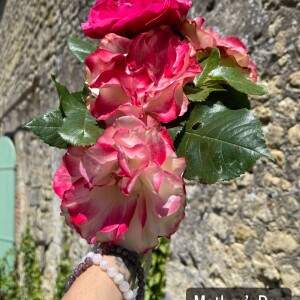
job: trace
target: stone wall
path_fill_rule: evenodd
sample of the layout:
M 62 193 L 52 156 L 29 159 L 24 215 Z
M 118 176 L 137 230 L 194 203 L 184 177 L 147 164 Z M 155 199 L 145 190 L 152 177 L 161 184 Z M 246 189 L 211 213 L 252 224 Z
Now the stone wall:
M 233 182 L 210 186 L 189 184 L 187 189 L 188 193 L 187 215 L 180 228 L 172 240 L 172 260 L 167 266 L 167 299 L 185 299 L 185 290 L 190 287 L 290 287 L 296 299 L 300 299 L 300 214 L 299 210 L 300 194 L 300 113 L 299 109 L 300 91 L 300 2 L 279 0 L 237 0 L 207 1 L 196 1 L 192 15 L 203 15 L 206 19 L 206 25 L 225 35 L 235 35 L 240 37 L 248 47 L 258 67 L 261 83 L 267 87 L 270 93 L 266 96 L 252 99 L 253 112 L 259 117 L 265 126 L 264 131 L 272 154 L 276 160 L 276 164 L 263 159 L 248 173 Z
M 300 74 L 299 69 L 300 52 L 299 29 L 299 4 L 297 0 L 194 0 L 193 15 L 205 15 L 208 25 L 223 34 L 240 36 L 249 47 L 261 75 L 261 82 L 267 86 L 270 92 L 267 96 L 252 100 L 253 110 L 265 125 L 265 131 L 273 156 L 278 160 L 276 164 L 262 160 L 248 174 L 233 182 L 215 186 L 188 185 L 188 198 L 187 215 L 179 231 L 172 240 L 172 260 L 167 267 L 167 299 L 178 300 L 185 299 L 185 289 L 189 287 L 248 286 L 256 287 L 269 286 L 289 286 L 300 298 L 299 219 L 300 158 L 299 113 Z M 18 210 L 16 240 L 20 241 L 20 235 L 28 219 L 35 238 L 44 275 L 43 282 L 47 300 L 52 297 L 62 241 L 61 232 L 62 221 L 59 215 L 59 200 L 51 190 L 51 179 L 58 166 L 62 152 L 52 149 L 21 129 L 21 125 L 52 108 L 58 103 L 56 93 L 50 78 L 51 73 L 58 75 L 58 79 L 72 89 L 81 88 L 85 71 L 67 51 L 66 42 L 69 35 L 80 36 L 80 25 L 87 13 L 87 7 L 94 1 L 74 0 L 18 0 L 9 0 L 6 6 L 0 26 L 0 134 L 10 135 L 15 143 L 18 157 L 17 174 L 17 206 Z M 72 257 L 75 261 L 81 255 L 83 244 L 76 235 L 72 244 Z
M 45 291 L 45 300 L 52 299 L 62 243 L 62 219 L 60 215 L 59 200 L 52 190 L 52 178 L 60 162 L 60 158 L 63 152 L 49 147 L 29 133 L 23 130 L 21 126 L 37 116 L 58 105 L 58 100 L 54 86 L 51 80 L 51 74 L 56 74 L 59 81 L 63 82 L 71 89 L 81 89 L 84 78 L 84 69 L 68 51 L 66 44 L 69 35 L 81 36 L 80 22 L 86 17 L 89 1 L 79 0 L 60 1 L 54 0 L 34 0 L 30 1 L 16 0 L 7 1 L 0 27 L 0 91 L 0 135 L 9 135 L 15 143 L 17 155 L 16 231 L 16 242 L 20 243 L 20 237 L 27 222 L 29 222 L 37 245 L 39 261 L 43 271 L 43 287 Z M 79 238 L 75 236 L 72 245 L 72 258 L 75 260 L 81 256 L 83 241 L 78 242 Z

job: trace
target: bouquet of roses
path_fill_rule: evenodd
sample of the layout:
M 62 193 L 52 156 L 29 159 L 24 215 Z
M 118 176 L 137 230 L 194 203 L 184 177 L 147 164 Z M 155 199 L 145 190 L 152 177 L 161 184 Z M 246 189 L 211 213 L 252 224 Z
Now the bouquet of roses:
M 116 244 L 138 253 L 144 253 L 158 245 L 158 237 L 173 235 L 184 216 L 186 200 L 184 179 L 207 183 L 230 180 L 247 172 L 260 157 L 271 158 L 264 141 L 260 122 L 249 111 L 250 105 L 248 95 L 263 95 L 267 91 L 256 83 L 258 73 L 244 45 L 236 36 L 222 37 L 211 29 L 204 29 L 204 18 L 187 19 L 187 14 L 192 2 L 188 0 L 99 0 L 91 9 L 87 22 L 82 24 L 83 31 L 88 37 L 99 40 L 96 46 L 76 38 L 70 38 L 68 42 L 69 49 L 86 66 L 86 80 L 82 91 L 71 92 L 53 77 L 59 97 L 59 107 L 28 123 L 26 127 L 50 146 L 67 149 L 60 166 L 54 177 L 53 186 L 56 193 L 62 200 L 61 209 L 68 225 L 72 227 L 90 243 L 99 242 Z

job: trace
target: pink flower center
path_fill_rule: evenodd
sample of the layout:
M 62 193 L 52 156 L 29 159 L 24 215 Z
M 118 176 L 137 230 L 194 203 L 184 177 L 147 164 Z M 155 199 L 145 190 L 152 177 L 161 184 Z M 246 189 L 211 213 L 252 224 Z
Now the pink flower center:
M 125 71 L 127 75 L 133 76 L 135 72 L 137 72 L 142 69 L 142 68 L 146 66 L 144 65 L 138 65 L 136 61 L 131 61 L 133 62 L 128 63 L 126 67 Z

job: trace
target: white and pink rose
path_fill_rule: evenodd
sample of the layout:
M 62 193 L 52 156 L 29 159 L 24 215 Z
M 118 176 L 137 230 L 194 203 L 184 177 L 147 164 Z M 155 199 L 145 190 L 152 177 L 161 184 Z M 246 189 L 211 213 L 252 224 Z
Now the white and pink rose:
M 221 64 L 225 66 L 234 67 L 238 69 L 248 79 L 252 81 L 257 81 L 257 72 L 255 64 L 252 61 L 245 45 L 238 38 L 234 36 L 222 37 L 211 29 L 204 29 L 204 24 L 205 20 L 201 17 L 197 17 L 194 19 L 187 19 L 182 22 L 179 26 L 179 31 L 188 39 L 198 52 L 201 51 L 207 51 L 209 55 L 210 50 L 214 47 L 220 49 L 221 59 Z
M 89 243 L 100 242 L 110 242 L 121 245 L 127 249 L 141 253 L 153 248 L 157 245 L 159 236 L 169 236 L 177 230 L 180 222 L 184 216 L 185 200 L 185 188 L 182 176 L 186 165 L 184 158 L 178 158 L 173 148 L 171 139 L 166 129 L 150 117 L 145 118 L 145 122 L 132 116 L 119 117 L 111 126 L 106 129 L 95 145 L 88 147 L 70 147 L 64 156 L 59 170 L 55 174 L 53 186 L 56 193 L 62 199 L 61 208 L 68 225 L 74 227 Z
M 91 113 L 99 120 L 104 120 L 124 114 L 142 117 L 146 114 L 150 115 L 160 122 L 167 123 L 184 114 L 187 110 L 188 100 L 183 91 L 184 84 L 193 81 L 194 77 L 202 71 L 201 67 L 194 58 L 195 50 L 188 42 L 180 40 L 169 27 L 164 26 L 139 35 L 132 40 L 109 33 L 100 43 L 99 49 L 86 58 L 87 72 L 87 83 L 96 99 L 88 103 Z

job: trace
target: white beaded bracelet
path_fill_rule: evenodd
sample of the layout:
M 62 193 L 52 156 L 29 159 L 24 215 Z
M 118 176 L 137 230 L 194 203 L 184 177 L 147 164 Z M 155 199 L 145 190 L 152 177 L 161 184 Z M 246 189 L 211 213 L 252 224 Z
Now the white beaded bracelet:
M 84 257 L 82 262 L 75 268 L 73 270 L 72 274 L 69 276 L 65 285 L 65 293 L 70 289 L 72 285 L 78 277 L 90 267 L 93 265 L 99 266 L 101 270 L 107 273 L 108 275 L 114 282 L 118 287 L 122 294 L 125 300 L 144 300 L 144 289 L 145 283 L 144 270 L 140 259 L 138 254 L 127 250 L 121 247 L 116 245 L 108 244 L 104 243 L 97 246 L 94 250 L 94 252 L 90 252 Z M 131 265 L 136 275 L 137 287 L 134 291 L 130 289 L 130 285 L 125 279 L 123 275 L 114 268 L 110 266 L 108 262 L 104 259 L 103 255 L 113 255 L 122 258 L 125 264 L 127 263 Z
M 122 293 L 125 300 L 133 300 L 134 298 L 134 293 L 132 289 L 130 289 L 130 284 L 125 279 L 123 275 L 117 271 L 114 267 L 110 267 L 108 261 L 105 260 L 101 254 L 97 254 L 93 252 L 90 252 L 83 258 L 83 262 L 85 262 L 86 258 L 91 258 L 94 265 L 99 266 L 101 270 L 105 271 L 110 278 L 112 279 Z

